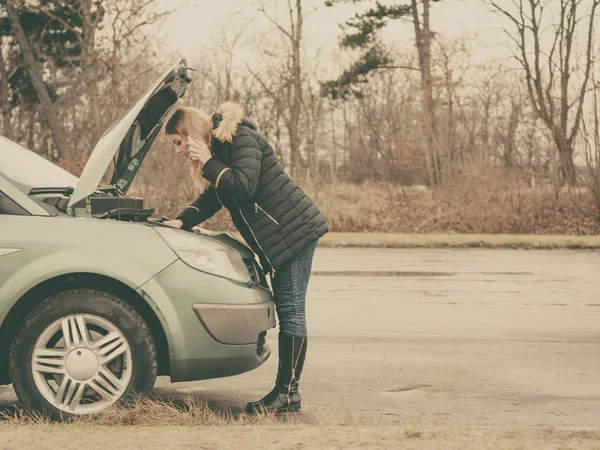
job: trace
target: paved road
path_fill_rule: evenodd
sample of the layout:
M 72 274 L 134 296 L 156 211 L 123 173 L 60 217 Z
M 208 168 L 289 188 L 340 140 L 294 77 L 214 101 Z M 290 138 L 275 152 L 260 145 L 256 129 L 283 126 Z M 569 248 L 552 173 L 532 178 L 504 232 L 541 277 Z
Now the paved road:
M 310 346 L 301 386 L 307 421 L 318 421 L 323 416 L 376 424 L 427 424 L 445 422 L 478 425 L 501 425 L 598 426 L 600 417 L 600 252 L 467 249 L 463 250 L 397 249 L 318 249 L 308 303 Z M 193 393 L 215 405 L 238 406 L 270 390 L 278 361 L 272 357 L 264 366 L 250 373 L 230 378 L 190 383 L 171 384 L 160 378 L 156 392 L 167 397 L 182 393 Z M 0 400 L 14 401 L 13 393 L 0 390 Z M 268 338 L 273 347 L 276 342 L 276 331 L 271 331 Z

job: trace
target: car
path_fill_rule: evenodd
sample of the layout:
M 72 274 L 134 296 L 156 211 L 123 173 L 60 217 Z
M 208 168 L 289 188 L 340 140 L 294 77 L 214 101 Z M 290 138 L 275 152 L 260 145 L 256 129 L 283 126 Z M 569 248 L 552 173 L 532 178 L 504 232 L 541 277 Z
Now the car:
M 191 81 L 184 59 L 159 78 L 144 95 L 107 129 L 93 150 L 79 178 L 33 152 L 0 136 L 0 385 L 12 384 L 24 407 L 58 418 L 95 414 L 138 393 L 151 391 L 158 375 L 168 376 L 175 382 L 231 376 L 255 369 L 267 360 L 271 352 L 266 342 L 266 332 L 275 326 L 273 295 L 257 257 L 246 245 L 228 233 L 215 233 L 197 227 L 188 232 L 163 225 L 166 218 L 156 217 L 141 199 L 126 194 L 170 111 L 185 92 Z M 113 173 L 106 186 L 101 184 L 112 162 Z

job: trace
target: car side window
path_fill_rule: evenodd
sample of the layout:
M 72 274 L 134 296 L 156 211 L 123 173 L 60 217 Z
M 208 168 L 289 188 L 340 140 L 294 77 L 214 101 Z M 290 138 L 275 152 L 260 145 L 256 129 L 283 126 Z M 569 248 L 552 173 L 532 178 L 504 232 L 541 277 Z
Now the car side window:
M 0 215 L 29 215 L 29 213 L 1 191 L 0 192 Z

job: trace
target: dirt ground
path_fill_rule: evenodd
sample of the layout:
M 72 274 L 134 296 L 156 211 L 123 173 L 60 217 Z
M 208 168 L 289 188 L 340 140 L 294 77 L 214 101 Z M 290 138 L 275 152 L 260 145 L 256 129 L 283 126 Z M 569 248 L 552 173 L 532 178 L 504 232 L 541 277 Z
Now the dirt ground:
M 383 448 L 406 449 L 493 449 L 498 450 L 509 449 L 600 450 L 600 431 L 580 429 L 515 429 L 458 427 L 444 428 L 364 427 L 271 426 L 190 428 L 178 427 L 140 427 L 135 429 L 120 427 L 94 427 L 81 425 L 41 427 L 0 426 L 0 450 L 24 449 L 41 450 L 56 448 L 67 450 L 85 448 L 89 450 L 112 448 L 138 449 L 142 450 L 180 448 L 209 449 L 237 449 L 241 448 L 286 449 L 322 448 L 333 449 L 374 449 Z
M 308 300 L 309 351 L 301 384 L 304 412 L 299 425 L 187 428 L 114 428 L 108 433 L 79 425 L 62 428 L 0 426 L 0 448 L 17 448 L 17 443 L 27 443 L 27 448 L 42 448 L 48 435 L 75 444 L 92 432 L 107 440 L 123 436 L 124 443 L 164 446 L 177 436 L 182 447 L 233 447 L 247 441 L 257 447 L 314 448 L 367 448 L 600 448 L 600 291 L 598 283 L 600 252 L 579 250 L 393 249 L 320 248 L 317 252 Z M 198 382 L 171 384 L 165 377 L 158 381 L 156 393 L 166 400 L 191 395 L 216 408 L 224 406 L 238 412 L 246 402 L 260 397 L 271 388 L 278 361 L 274 358 L 255 371 L 235 377 Z M 16 399 L 10 389 L 0 389 L 0 403 L 9 409 Z M 271 330 L 267 339 L 275 348 L 276 332 Z

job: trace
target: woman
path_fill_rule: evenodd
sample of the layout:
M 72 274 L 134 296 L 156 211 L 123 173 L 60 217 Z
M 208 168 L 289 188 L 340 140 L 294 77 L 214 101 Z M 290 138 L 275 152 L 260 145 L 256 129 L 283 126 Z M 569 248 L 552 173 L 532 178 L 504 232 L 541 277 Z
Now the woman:
M 242 106 L 228 101 L 211 117 L 195 108 L 179 108 L 166 124 L 166 133 L 180 153 L 192 160 L 192 173 L 195 185 L 204 192 L 174 220 L 164 223 L 187 230 L 211 217 L 224 206 L 229 210 L 234 224 L 259 258 L 265 271 L 270 272 L 279 324 L 279 367 L 274 389 L 259 401 L 248 403 L 246 412 L 279 412 L 300 410 L 301 402 L 298 387 L 307 349 L 307 336 L 305 310 L 305 298 L 311 270 L 313 256 L 319 239 L 328 231 L 326 220 L 314 204 L 283 170 L 266 139 L 258 133 L 256 125 L 244 116 Z

